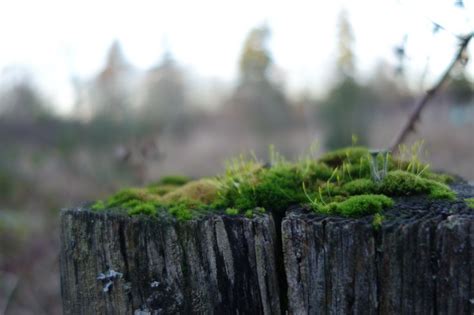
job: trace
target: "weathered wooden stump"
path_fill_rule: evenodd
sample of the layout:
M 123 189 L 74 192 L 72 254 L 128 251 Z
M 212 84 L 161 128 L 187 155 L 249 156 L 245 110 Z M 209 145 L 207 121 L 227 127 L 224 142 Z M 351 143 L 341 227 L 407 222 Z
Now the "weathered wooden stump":
M 178 222 L 143 216 L 135 217 L 109 213 L 95 213 L 85 209 L 64 210 L 61 215 L 61 276 L 64 310 L 65 314 L 276 314 L 287 312 L 291 314 L 474 314 L 474 210 L 468 208 L 461 198 L 456 201 L 434 202 L 418 197 L 397 199 L 395 206 L 385 212 L 386 219 L 380 227 L 374 228 L 371 216 L 355 219 L 317 215 L 304 209 L 290 209 L 282 220 L 274 220 L 270 214 L 249 219 L 242 216 L 212 215 L 198 220 Z M 471 186 L 469 196 L 474 195 Z
M 355 220 L 317 217 L 313 215 L 291 215 L 282 222 L 283 245 L 288 286 L 289 313 L 295 314 L 472 314 L 474 310 L 474 275 L 473 271 L 474 253 L 474 215 L 464 214 L 445 215 L 427 212 L 425 215 L 413 216 L 392 221 L 375 231 L 368 220 Z
M 280 314 L 279 288 L 275 262 L 275 230 L 272 217 L 268 215 L 250 219 L 244 217 L 212 216 L 198 220 L 170 223 L 147 217 L 132 218 L 115 214 L 100 214 L 80 209 L 62 211 L 61 217 L 61 277 L 64 314 L 226 314 L 230 313 L 251 314 Z

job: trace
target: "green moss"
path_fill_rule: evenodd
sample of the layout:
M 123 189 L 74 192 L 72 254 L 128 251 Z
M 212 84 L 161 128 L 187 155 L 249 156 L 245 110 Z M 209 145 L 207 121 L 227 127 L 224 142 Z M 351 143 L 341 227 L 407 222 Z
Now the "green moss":
M 107 199 L 106 201 L 99 201 L 95 203 L 91 208 L 95 211 L 101 211 L 107 209 L 114 208 L 118 208 L 125 209 L 128 215 L 137 215 L 141 214 L 148 215 L 156 215 L 157 211 L 157 207 L 161 205 L 161 203 L 157 197 L 148 193 L 145 189 L 127 189 L 121 191 Z
M 474 209 L 474 198 L 467 198 L 463 200 L 465 201 L 469 208 Z
M 362 179 L 357 179 L 349 182 L 343 185 L 343 190 L 347 192 L 350 195 L 357 195 L 370 193 L 374 193 L 378 191 L 376 184 L 370 179 L 364 178 L 360 178 Z
M 161 200 L 165 203 L 171 204 L 177 202 L 184 200 L 188 200 L 195 201 L 206 204 L 212 203 L 217 197 L 218 188 L 218 184 L 215 180 L 209 179 L 202 179 L 200 180 L 192 181 L 162 196 Z
M 96 211 L 100 211 L 106 209 L 106 203 L 101 200 L 100 200 L 96 202 L 91 206 L 92 210 Z
M 261 215 L 265 213 L 265 209 L 261 207 L 257 207 L 253 209 L 249 209 L 245 211 L 244 215 L 248 218 L 252 218 L 257 215 Z
M 162 196 L 179 188 L 179 186 L 171 185 L 157 185 L 159 186 L 155 186 L 147 187 L 147 191 L 152 194 L 155 194 L 159 196 Z
M 340 167 L 345 162 L 351 164 L 355 164 L 360 163 L 360 161 L 368 156 L 369 152 L 368 148 L 360 147 L 348 147 L 329 152 L 320 157 L 319 161 L 324 163 L 332 167 Z
M 224 183 L 220 192 L 219 197 L 223 205 L 240 209 L 252 209 L 258 207 L 270 209 L 277 212 L 284 211 L 290 204 L 304 201 L 305 199 L 301 186 L 302 180 L 301 175 L 295 166 L 289 163 L 283 163 L 267 169 L 263 168 L 258 170 L 258 172 L 246 177 L 236 180 L 234 177 L 221 179 Z
M 187 176 L 173 175 L 168 175 L 170 176 L 166 176 L 162 177 L 158 183 L 160 185 L 168 185 L 181 186 L 191 181 L 190 178 L 186 177 Z
M 327 165 L 323 163 L 318 163 L 313 160 L 308 160 L 300 163 L 301 164 L 297 165 L 297 169 L 300 173 L 301 177 L 306 181 L 312 182 L 321 181 L 326 181 L 330 178 L 333 173 L 333 169 Z
M 127 213 L 132 216 L 135 215 L 141 215 L 139 214 L 148 215 L 156 215 L 158 206 L 156 203 L 152 202 L 138 202 L 136 203 L 127 207 L 128 208 Z
M 429 189 L 428 185 L 424 179 L 413 174 L 405 171 L 392 171 L 387 174 L 383 180 L 379 189 L 380 192 L 387 195 L 401 196 L 408 195 L 414 195 L 428 193 Z
M 127 189 L 120 191 L 114 195 L 109 198 L 108 199 L 105 203 L 106 207 L 108 208 L 117 207 L 122 205 L 129 201 L 134 200 L 140 200 L 142 199 L 136 191 L 135 189 Z
M 328 153 L 317 160 L 307 157 L 296 163 L 290 163 L 273 151 L 271 155 L 272 164 L 268 167 L 254 159 L 247 159 L 242 156 L 229 162 L 224 174 L 215 178 L 207 178 L 191 181 L 183 177 L 165 177 L 157 183 L 142 189 L 128 189 L 121 191 L 104 201 L 97 202 L 92 208 L 96 211 L 112 208 L 121 208 L 126 210 L 129 215 L 143 214 L 152 215 L 162 211 L 180 220 L 188 220 L 210 212 L 222 213 L 223 208 L 228 215 L 244 214 L 252 217 L 266 209 L 280 215 L 292 205 L 308 203 L 319 213 L 352 217 L 376 214 L 393 204 L 390 196 L 426 195 L 435 199 L 455 199 L 455 194 L 445 183 L 449 177 L 430 172 L 428 166 L 414 157 L 408 162 L 388 159 L 389 172 L 381 182 L 373 182 L 370 173 L 370 158 L 368 149 L 360 147 L 351 147 Z M 378 156 L 381 165 L 383 156 Z
M 329 204 L 323 205 L 319 203 L 314 203 L 313 205 L 313 209 L 314 211 L 322 214 L 331 215 L 338 215 L 339 213 L 339 206 L 340 202 L 330 202 Z
M 225 212 L 228 215 L 234 216 L 239 214 L 239 210 L 235 208 L 227 208 Z
M 422 176 L 425 178 L 430 179 L 434 181 L 439 182 L 446 184 L 449 184 L 453 182 L 454 180 L 455 179 L 451 176 L 446 174 L 439 174 L 429 171 L 424 173 L 420 176 Z
M 340 215 L 348 217 L 356 217 L 378 213 L 387 208 L 393 206 L 393 200 L 385 195 L 366 194 L 362 195 L 352 196 L 341 202 L 331 202 L 324 205 L 320 203 L 313 203 L 313 208 L 315 212 L 330 215 Z
M 379 230 L 382 226 L 383 222 L 385 218 L 382 214 L 378 213 L 375 213 L 373 217 L 372 224 L 373 229 L 375 230 Z
M 125 205 L 127 202 L 136 200 L 139 201 L 154 201 L 159 202 L 160 200 L 159 196 L 153 195 L 155 194 L 150 193 L 145 189 L 133 188 L 125 189 L 110 197 L 106 202 L 107 208 L 118 207 Z
M 429 193 L 429 197 L 433 199 L 437 199 L 454 200 L 456 199 L 456 195 L 449 187 L 444 184 L 431 180 L 427 180 L 428 185 L 430 190 Z
M 392 171 L 387 174 L 379 188 L 379 192 L 389 195 L 402 196 L 412 195 L 427 194 L 434 199 L 442 199 L 453 200 L 457 197 L 454 192 L 444 184 L 431 179 L 427 179 L 405 171 Z
M 146 189 L 149 193 L 157 195 L 162 196 L 169 193 L 190 182 L 190 180 L 188 177 L 176 175 L 166 176 L 161 178 L 158 182 L 148 185 Z
M 249 218 L 250 219 L 254 217 L 254 213 L 253 210 L 249 209 L 250 210 L 246 210 L 245 213 L 245 217 Z
M 323 196 L 331 198 L 336 196 L 339 195 L 345 195 L 347 194 L 345 190 L 338 184 L 336 183 L 327 182 L 322 184 L 319 187 L 321 192 Z
M 392 199 L 386 196 L 382 195 L 358 195 L 348 198 L 346 201 L 342 202 L 337 205 L 337 213 L 341 214 L 341 215 L 350 217 L 367 215 L 374 214 L 380 212 L 384 209 L 390 207 L 394 204 Z
M 260 173 L 266 171 L 260 163 L 253 161 L 247 161 L 242 155 L 239 159 L 235 159 L 228 162 L 225 174 L 217 177 L 218 187 L 219 187 L 216 200 L 211 204 L 215 207 L 234 207 L 240 209 L 246 209 L 254 207 L 256 203 L 255 199 L 254 190 L 255 186 L 258 185 Z
M 301 188 L 301 184 L 302 180 L 293 165 L 282 165 L 263 172 L 261 176 L 260 181 L 253 189 L 253 196 L 249 196 L 255 201 L 254 207 L 262 207 L 273 211 L 280 212 L 284 211 L 292 204 L 300 203 L 304 201 L 305 197 Z
M 366 156 L 365 158 L 361 158 L 359 162 L 354 164 L 345 164 L 347 171 L 342 172 L 342 178 L 346 180 L 348 179 L 351 180 L 359 178 L 371 178 L 370 165 L 369 159 Z M 383 163 L 380 160 L 379 164 Z
M 180 221 L 184 221 L 192 219 L 194 217 L 192 212 L 192 208 L 193 206 L 186 202 L 179 202 L 170 206 L 168 212 L 172 215 L 178 220 Z

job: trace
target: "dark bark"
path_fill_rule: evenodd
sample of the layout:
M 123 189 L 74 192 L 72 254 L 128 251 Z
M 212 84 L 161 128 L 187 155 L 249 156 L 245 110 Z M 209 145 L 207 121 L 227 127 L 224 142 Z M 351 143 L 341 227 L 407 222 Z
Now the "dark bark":
M 213 215 L 197 220 L 178 222 L 147 217 L 132 217 L 109 213 L 96 213 L 83 209 L 64 210 L 61 214 L 61 277 L 64 314 L 278 314 L 288 312 L 292 314 L 474 314 L 474 213 L 461 199 L 473 195 L 473 188 L 467 185 L 457 189 L 460 200 L 452 202 L 434 202 L 418 197 L 398 198 L 394 208 L 385 211 L 386 220 L 379 229 L 373 229 L 371 216 L 355 219 L 317 215 L 303 209 L 293 209 L 280 221 L 266 215 L 250 219 L 240 216 Z
M 290 215 L 282 222 L 284 256 L 288 282 L 289 312 L 295 314 L 469 314 L 474 312 L 473 250 L 474 213 L 446 215 L 426 211 L 426 214 L 394 219 L 384 224 L 380 230 L 375 231 L 367 218 L 356 220 L 336 218 L 325 218 L 312 215 Z
M 113 214 L 100 214 L 76 209 L 63 211 L 61 215 L 61 278 L 64 313 L 69 314 L 174 314 L 182 313 L 221 314 L 231 313 L 280 314 L 279 289 L 275 261 L 275 230 L 271 215 L 250 219 L 242 217 L 212 216 L 203 219 L 184 222 L 172 223 L 146 217 L 134 218 Z

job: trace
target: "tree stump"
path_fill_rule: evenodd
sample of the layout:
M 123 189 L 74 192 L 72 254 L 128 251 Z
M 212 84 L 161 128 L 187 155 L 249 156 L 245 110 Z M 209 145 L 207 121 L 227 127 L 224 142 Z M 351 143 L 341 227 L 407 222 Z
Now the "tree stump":
M 474 314 L 474 210 L 467 207 L 462 198 L 473 195 L 472 187 L 465 185 L 470 190 L 456 201 L 434 202 L 422 197 L 398 198 L 393 208 L 386 211 L 382 225 L 374 228 L 371 215 L 357 219 L 318 215 L 301 208 L 291 208 L 281 220 L 268 214 L 249 219 L 242 216 L 213 215 L 189 221 L 179 222 L 143 216 L 133 217 L 108 212 L 96 213 L 83 208 L 63 210 L 61 214 L 61 278 L 64 314 L 279 314 L 287 312 L 291 314 Z
M 107 213 L 98 214 L 84 209 L 74 209 L 61 212 L 61 236 L 62 242 L 60 258 L 63 305 L 65 314 L 226 314 L 230 313 L 251 314 L 280 314 L 279 288 L 275 262 L 275 228 L 272 217 L 268 215 L 250 219 L 244 217 L 214 216 L 183 222 L 166 222 L 150 217 L 129 217 L 122 215 Z
M 374 229 L 369 219 L 348 219 L 302 214 L 291 214 L 282 222 L 283 247 L 288 285 L 289 313 L 294 314 L 474 314 L 474 210 L 453 214 L 432 209 L 427 209 L 411 213 L 399 214 L 378 229 Z

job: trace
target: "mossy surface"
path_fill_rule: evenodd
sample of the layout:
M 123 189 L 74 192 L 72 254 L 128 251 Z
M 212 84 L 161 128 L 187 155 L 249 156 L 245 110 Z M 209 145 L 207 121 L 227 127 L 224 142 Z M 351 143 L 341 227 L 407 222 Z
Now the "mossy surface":
M 338 213 L 339 213 L 345 216 L 360 216 L 374 214 L 381 212 L 384 209 L 393 206 L 394 203 L 392 199 L 386 196 L 382 195 L 356 195 L 358 196 L 353 196 L 344 201 L 339 203 L 337 206 Z
M 361 195 L 352 196 L 343 201 L 339 202 L 332 202 L 328 204 L 324 205 L 319 204 L 314 206 L 318 212 L 335 215 L 339 215 L 347 217 L 358 217 L 366 215 L 376 214 L 380 212 L 384 209 L 393 206 L 394 203 L 392 199 L 384 195 L 365 194 Z
M 175 190 L 191 181 L 188 177 L 177 175 L 170 176 L 166 176 L 160 179 L 158 182 L 150 184 L 147 188 L 148 192 L 161 196 Z
M 385 219 L 385 218 L 382 214 L 378 213 L 376 213 L 373 217 L 372 222 L 372 226 L 374 230 L 379 230 L 382 226 L 383 222 Z
M 239 210 L 235 208 L 227 208 L 225 212 L 228 215 L 237 215 L 239 214 Z
M 201 180 L 192 181 L 178 188 L 163 195 L 160 200 L 166 204 L 170 204 L 184 200 L 189 200 L 205 204 L 209 204 L 213 202 L 217 197 L 218 189 L 218 184 L 216 180 L 212 179 L 199 179 Z
M 441 182 L 416 175 L 407 171 L 397 170 L 395 171 L 389 172 L 382 182 L 379 188 L 379 192 L 386 195 L 399 196 L 403 196 L 424 194 L 428 194 L 433 199 L 445 199 L 452 200 L 456 198 L 455 194 L 448 186 Z
M 320 162 L 324 163 L 332 167 L 342 166 L 343 163 L 355 164 L 359 164 L 361 160 L 366 158 L 369 153 L 368 149 L 364 147 L 351 147 L 349 148 L 344 148 L 336 150 L 326 153 L 319 158 Z
M 168 185 L 181 186 L 191 181 L 191 179 L 185 176 L 177 175 L 167 175 L 169 176 L 165 176 L 160 179 L 157 184 L 160 185 Z
M 474 209 L 474 198 L 467 198 L 463 200 L 465 201 L 469 208 Z
M 250 217 L 269 211 L 282 215 L 290 205 L 309 204 L 314 211 L 321 214 L 354 217 L 374 215 L 374 221 L 381 222 L 382 211 L 394 205 L 391 197 L 401 196 L 426 195 L 434 199 L 455 199 L 457 195 L 445 184 L 451 180 L 449 176 L 431 172 L 428 165 L 413 158 L 408 161 L 396 160 L 389 156 L 387 162 L 387 172 L 382 180 L 375 181 L 371 175 L 371 164 L 375 158 L 380 166 L 384 164 L 383 156 L 371 157 L 368 149 L 361 147 L 351 147 L 327 153 L 319 159 L 305 157 L 294 163 L 287 161 L 273 151 L 270 163 L 262 163 L 254 159 L 248 159 L 242 156 L 229 162 L 225 173 L 217 177 L 192 180 L 178 176 L 167 177 L 145 188 L 125 189 L 105 200 L 95 203 L 92 208 L 96 211 L 117 208 L 125 209 L 129 215 L 156 215 L 160 213 L 168 214 L 180 220 L 187 220 L 211 213 L 225 213 L 229 215 L 242 215 Z
M 361 179 L 356 179 L 348 182 L 344 184 L 342 188 L 350 195 L 357 195 L 370 193 L 374 193 L 378 190 L 377 186 L 374 182 L 373 180 L 366 178 L 359 178 Z

